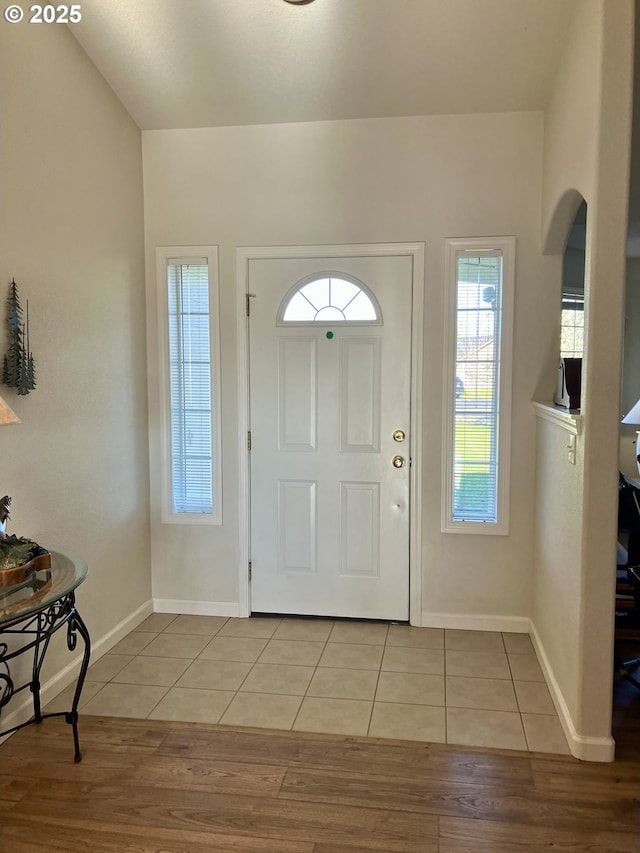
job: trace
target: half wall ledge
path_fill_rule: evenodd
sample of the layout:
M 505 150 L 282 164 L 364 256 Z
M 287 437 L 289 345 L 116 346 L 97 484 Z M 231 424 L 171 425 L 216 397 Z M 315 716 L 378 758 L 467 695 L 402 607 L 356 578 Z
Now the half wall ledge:
M 535 411 L 536 417 L 550 422 L 570 433 L 574 435 L 579 435 L 582 431 L 583 416 L 579 412 L 579 410 L 566 410 L 559 407 L 550 402 L 542 402 L 532 401 L 532 405 Z

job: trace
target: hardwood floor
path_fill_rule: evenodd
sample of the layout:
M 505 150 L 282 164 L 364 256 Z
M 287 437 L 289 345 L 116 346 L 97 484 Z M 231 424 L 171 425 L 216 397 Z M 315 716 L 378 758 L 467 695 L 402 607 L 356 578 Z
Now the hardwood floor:
M 54 853 L 60 851 L 107 853 L 386 853 L 541 853 L 551 848 L 586 853 L 640 853 L 640 724 L 640 697 L 617 684 L 615 729 L 620 755 L 613 764 L 585 764 L 567 756 L 475 749 L 413 742 L 154 721 L 85 716 L 81 718 L 82 763 L 74 764 L 70 729 L 59 717 L 20 731 L 0 747 L 0 850 L 4 853 Z

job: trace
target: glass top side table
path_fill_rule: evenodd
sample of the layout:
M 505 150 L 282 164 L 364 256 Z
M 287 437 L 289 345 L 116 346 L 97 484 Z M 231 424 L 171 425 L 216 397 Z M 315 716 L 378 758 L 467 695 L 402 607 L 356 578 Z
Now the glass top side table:
M 79 747 L 77 709 L 90 657 L 90 639 L 88 631 L 76 608 L 74 591 L 86 578 L 88 565 L 81 559 L 57 552 L 51 552 L 51 567 L 35 572 L 18 585 L 0 588 L 0 711 L 20 691 L 29 689 L 33 697 L 33 717 L 25 722 L 0 732 L 0 737 L 49 717 L 64 716 L 66 722 L 72 726 L 76 763 L 82 759 Z M 42 714 L 40 702 L 40 674 L 51 637 L 66 625 L 67 647 L 72 652 L 76 649 L 78 634 L 84 643 L 83 656 L 70 711 Z M 10 661 L 33 650 L 33 662 L 30 680 L 17 686 L 11 675 Z

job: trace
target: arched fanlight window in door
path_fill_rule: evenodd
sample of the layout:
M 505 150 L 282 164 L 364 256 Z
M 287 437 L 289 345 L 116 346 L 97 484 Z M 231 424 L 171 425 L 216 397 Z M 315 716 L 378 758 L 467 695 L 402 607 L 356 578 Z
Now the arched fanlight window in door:
M 334 324 L 340 322 L 346 322 L 350 324 L 382 325 L 382 318 L 380 308 L 375 297 L 363 283 L 345 274 L 325 273 L 308 277 L 299 282 L 290 290 L 282 301 L 278 315 L 278 325 L 320 323 Z

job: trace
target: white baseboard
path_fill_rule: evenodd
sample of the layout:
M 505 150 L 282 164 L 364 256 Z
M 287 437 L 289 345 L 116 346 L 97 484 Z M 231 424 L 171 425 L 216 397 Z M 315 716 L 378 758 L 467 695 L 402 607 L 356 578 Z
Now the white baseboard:
M 566 738 L 571 752 L 574 757 L 585 761 L 602 762 L 612 762 L 615 758 L 615 742 L 612 736 L 602 737 L 592 737 L 581 735 L 577 732 L 568 707 L 552 668 L 538 632 L 532 622 L 531 629 L 531 638 L 544 674 Z
M 95 662 L 106 653 L 147 617 L 153 612 L 151 599 L 124 619 L 116 626 L 96 641 L 91 638 L 91 653 L 90 664 Z M 41 706 L 43 710 L 48 703 L 77 678 L 84 652 L 83 644 L 79 642 L 78 653 L 66 665 L 42 685 L 40 693 Z M 25 692 L 25 699 L 6 716 L 2 717 L 0 729 L 9 729 L 28 721 L 33 715 L 33 701 L 30 692 Z
M 164 613 L 207 616 L 240 617 L 240 605 L 236 602 L 223 602 L 167 599 L 159 599 L 153 598 L 153 610 L 157 613 Z
M 422 612 L 422 618 L 421 627 L 445 628 L 469 630 L 479 630 L 518 633 L 529 633 L 530 618 L 493 615 L 476 615 L 433 612 Z

